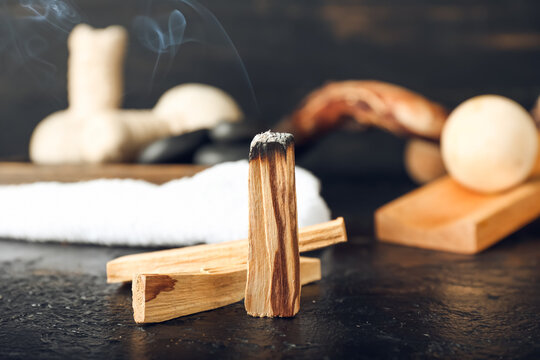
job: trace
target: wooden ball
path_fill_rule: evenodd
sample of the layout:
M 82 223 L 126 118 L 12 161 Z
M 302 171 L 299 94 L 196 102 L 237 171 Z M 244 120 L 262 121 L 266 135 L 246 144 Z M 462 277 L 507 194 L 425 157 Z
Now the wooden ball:
M 222 121 L 240 121 L 244 117 L 240 108 L 233 98 L 225 92 L 215 87 L 203 84 L 191 83 L 177 86 L 165 92 L 161 97 L 153 110 L 156 115 L 161 118 L 168 121 L 170 127 L 173 134 L 178 135 L 185 132 L 198 130 L 204 128 L 212 128 Z
M 491 95 L 485 95 L 472 98 L 459 105 L 450 115 L 442 131 L 441 142 L 442 156 L 447 170 L 453 178 L 464 186 L 476 191 L 487 193 L 502 191 L 512 187 L 522 182 L 529 176 L 536 160 L 538 149 L 538 132 L 533 120 L 527 111 L 514 101 L 501 96 Z

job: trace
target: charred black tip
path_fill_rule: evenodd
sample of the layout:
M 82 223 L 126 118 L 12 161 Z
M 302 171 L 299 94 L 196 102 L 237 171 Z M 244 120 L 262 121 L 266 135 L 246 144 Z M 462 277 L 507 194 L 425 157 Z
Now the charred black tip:
M 286 153 L 289 146 L 294 145 L 294 136 L 289 133 L 283 133 L 273 132 L 269 130 L 269 131 L 256 135 L 253 139 L 251 143 L 249 156 L 249 160 L 251 160 L 259 157 L 263 157 L 267 155 L 269 151 L 276 151 L 273 149 L 279 149 Z

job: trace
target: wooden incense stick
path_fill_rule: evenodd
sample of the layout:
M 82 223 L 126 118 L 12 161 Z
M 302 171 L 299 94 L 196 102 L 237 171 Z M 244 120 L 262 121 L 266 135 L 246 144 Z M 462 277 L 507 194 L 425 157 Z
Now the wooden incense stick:
M 134 274 L 155 273 L 173 273 L 189 271 L 198 271 L 202 268 L 209 267 L 218 267 L 228 265 L 234 265 L 246 263 L 248 252 L 248 241 L 245 239 L 217 244 L 208 244 L 128 255 L 117 258 L 107 263 L 107 282 L 111 283 L 132 281 Z M 331 221 L 302 228 L 299 232 L 299 252 L 305 252 L 348 241 L 343 217 Z
M 151 323 L 160 322 L 183 316 L 214 309 L 235 303 L 244 299 L 247 274 L 247 263 L 235 265 L 227 265 L 215 268 L 205 268 L 198 271 L 173 274 L 140 274 L 134 276 L 132 287 L 133 291 L 133 302 L 134 318 L 137 323 Z M 300 257 L 300 283 L 304 285 L 321 279 L 321 268 L 319 259 L 314 258 Z
M 248 315 L 262 317 L 293 317 L 299 310 L 300 289 L 298 235 L 295 182 L 294 138 L 291 134 L 269 132 L 256 135 L 251 144 L 249 159 L 249 248 L 247 278 L 245 298 L 245 307 Z

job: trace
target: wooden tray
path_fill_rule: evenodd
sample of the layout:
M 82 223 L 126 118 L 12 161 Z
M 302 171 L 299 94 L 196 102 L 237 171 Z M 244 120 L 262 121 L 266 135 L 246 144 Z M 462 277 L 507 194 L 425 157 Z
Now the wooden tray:
M 473 254 L 482 251 L 528 223 L 536 219 L 540 214 L 540 179 L 536 178 L 502 193 L 494 194 L 481 194 L 468 190 L 446 176 L 400 197 L 378 209 L 375 214 L 375 222 L 377 237 L 382 241 L 404 245 L 460 253 Z
M 0 162 L 0 184 L 19 184 L 43 181 L 72 182 L 82 181 L 103 178 L 116 178 L 123 179 L 127 178 L 144 180 L 156 184 L 161 184 L 171 180 L 187 176 L 191 176 L 205 169 L 206 166 L 187 164 L 161 165 L 117 164 L 87 165 L 38 165 L 26 162 Z

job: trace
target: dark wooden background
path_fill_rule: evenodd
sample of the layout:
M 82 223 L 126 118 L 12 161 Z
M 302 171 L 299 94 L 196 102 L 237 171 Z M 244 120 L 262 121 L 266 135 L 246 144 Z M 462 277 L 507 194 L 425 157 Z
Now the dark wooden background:
M 107 1 L 103 0 L 53 1 L 48 4 L 73 7 L 75 15 L 66 19 L 49 12 L 47 20 L 20 6 L 18 1 L 0 0 L 0 157 L 25 156 L 31 131 L 41 119 L 52 112 L 66 107 L 65 75 L 67 52 L 65 41 L 72 23 L 80 20 L 96 26 L 123 24 L 131 31 L 126 71 L 125 107 L 142 108 L 152 107 L 163 91 L 179 83 L 190 81 L 208 82 L 224 88 L 236 96 L 248 113 L 270 124 L 291 111 L 306 93 L 329 80 L 372 78 L 401 84 L 451 107 L 476 94 L 495 93 L 509 96 L 529 108 L 540 93 L 540 2 L 533 0 L 385 0 L 292 0 L 200 0 L 218 18 L 236 46 L 251 79 L 258 103 L 259 116 L 249 96 L 249 86 L 231 49 L 227 48 L 219 35 L 189 11 L 185 11 L 189 29 L 200 39 L 202 32 L 211 43 L 191 42 L 182 45 L 173 60 L 168 53 L 162 54 L 153 80 L 152 73 L 157 55 L 142 46 L 131 24 L 137 15 L 165 16 L 176 6 L 186 9 L 185 5 L 171 1 Z M 25 1 L 35 4 L 39 11 L 39 1 Z
M 345 175 L 323 180 L 323 196 L 335 216 L 345 216 L 350 242 L 312 254 L 323 260 L 323 280 L 302 289 L 302 311 L 294 320 L 253 319 L 245 315 L 242 303 L 156 325 L 141 327 L 133 326 L 129 286 L 118 287 L 105 284 L 105 261 L 142 249 L 30 243 L 0 239 L 0 358 L 179 358 L 281 358 L 452 358 L 461 359 L 540 358 L 540 253 L 538 245 L 538 221 L 485 252 L 473 257 L 381 244 L 372 237 L 374 209 L 411 189 L 414 185 L 381 175 L 359 181 Z M 540 0 L 200 0 L 219 18 L 238 50 L 254 86 L 262 120 L 270 124 L 291 111 L 307 92 L 329 80 L 373 78 L 404 85 L 451 107 L 476 94 L 495 93 L 512 97 L 529 109 L 540 92 Z M 17 0 L 0 0 L 0 157 L 25 156 L 32 128 L 45 116 L 67 106 L 65 84 L 67 32 L 80 19 L 98 27 L 119 23 L 129 28 L 131 37 L 126 69 L 125 107 L 138 108 L 152 107 L 164 90 L 185 81 L 206 81 L 229 90 L 252 113 L 249 89 L 232 51 L 224 46 L 217 33 L 206 33 L 212 44 L 190 42 L 180 47 L 168 71 L 169 53 L 162 54 L 154 81 L 151 74 L 157 55 L 144 48 L 134 35 L 131 23 L 137 15 L 148 14 L 148 5 L 167 15 L 174 5 L 160 1 L 69 0 L 77 9 L 69 18 L 53 16 L 68 1 L 22 0 L 24 4 L 46 3 L 52 6 L 47 20 L 22 8 Z M 317 151 L 307 154 L 302 163 L 312 169 L 329 149 L 332 155 L 325 166 L 329 173 L 340 175 L 339 158 L 348 163 L 358 159 L 365 172 L 391 172 L 399 167 L 403 142 L 377 131 L 360 134 L 347 133 L 325 139 Z M 187 17 L 197 36 L 205 29 L 191 15 Z

